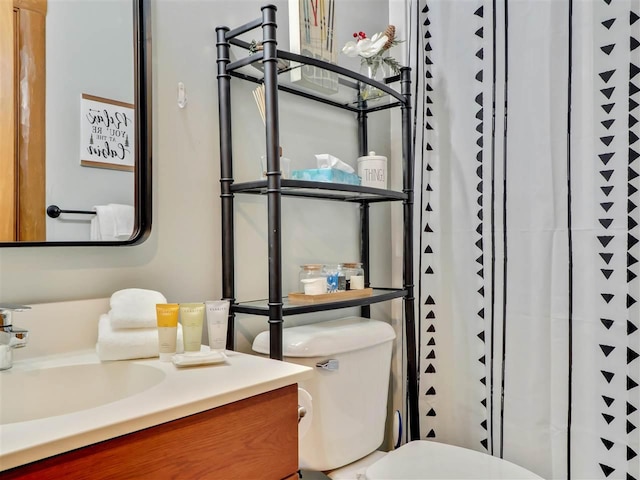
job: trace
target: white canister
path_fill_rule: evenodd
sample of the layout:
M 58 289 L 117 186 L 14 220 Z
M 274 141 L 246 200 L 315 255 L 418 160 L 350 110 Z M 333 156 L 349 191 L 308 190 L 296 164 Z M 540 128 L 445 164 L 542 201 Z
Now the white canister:
M 360 157 L 357 159 L 358 167 L 358 174 L 361 178 L 361 185 L 364 186 L 385 189 L 387 188 L 387 158 L 384 156 L 376 155 L 374 151 L 370 151 L 369 155 Z

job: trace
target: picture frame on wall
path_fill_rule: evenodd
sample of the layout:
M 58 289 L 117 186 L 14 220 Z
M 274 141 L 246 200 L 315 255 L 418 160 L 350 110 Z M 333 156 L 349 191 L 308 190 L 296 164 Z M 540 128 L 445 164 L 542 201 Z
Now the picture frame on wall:
M 133 104 L 82 93 L 81 99 L 80 118 L 81 127 L 80 154 L 80 165 L 88 167 L 101 168 L 125 171 L 134 171 L 135 154 L 135 117 Z
M 336 16 L 335 9 L 336 0 L 289 0 L 289 16 L 290 48 L 291 52 L 335 64 L 337 63 L 338 48 L 336 34 Z M 328 94 L 338 93 L 338 74 L 310 65 L 301 65 L 296 68 L 292 68 L 290 72 L 292 82 Z

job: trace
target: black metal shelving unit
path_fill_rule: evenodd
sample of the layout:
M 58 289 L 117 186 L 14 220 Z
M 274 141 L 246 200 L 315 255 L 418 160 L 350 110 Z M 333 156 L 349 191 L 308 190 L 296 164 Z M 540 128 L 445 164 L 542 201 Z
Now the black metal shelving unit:
M 235 327 L 235 313 L 244 313 L 268 317 L 270 337 L 270 358 L 283 359 L 282 339 L 284 316 L 361 306 L 362 316 L 369 317 L 370 304 L 402 298 L 404 309 L 409 431 L 411 440 L 419 439 L 418 393 L 413 272 L 413 245 L 412 230 L 413 208 L 413 157 L 411 125 L 410 69 L 402 68 L 399 76 L 380 83 L 340 66 L 277 49 L 276 28 L 276 6 L 268 5 L 261 8 L 262 16 L 235 29 L 224 26 L 216 27 L 217 68 L 220 140 L 220 171 L 222 218 L 222 256 L 223 298 L 231 301 L 227 342 L 227 348 L 234 349 Z M 299 305 L 290 304 L 282 291 L 281 238 L 281 202 L 283 197 L 297 197 L 357 203 L 360 209 L 361 260 L 365 270 L 365 286 L 369 288 L 369 204 L 379 202 L 401 201 L 403 205 L 403 288 L 374 288 L 373 296 L 344 301 Z M 368 153 L 367 122 L 368 114 L 392 108 L 401 108 L 402 123 L 403 188 L 401 192 L 360 186 L 282 179 L 280 171 L 279 140 L 278 92 L 284 92 L 355 113 L 358 124 L 358 143 L 360 155 Z M 267 299 L 238 303 L 235 297 L 234 246 L 234 197 L 237 193 L 267 196 L 269 274 Z M 231 125 L 231 77 L 265 85 L 265 123 L 267 167 L 266 180 L 234 183 Z M 325 95 L 287 81 L 287 72 L 307 65 L 325 69 L 339 75 L 340 94 Z M 371 106 L 358 95 L 361 84 L 368 84 L 386 93 L 386 98 Z M 239 36 L 256 29 L 262 29 L 262 51 L 253 51 L 250 43 L 240 40 Z M 231 61 L 232 46 L 244 54 L 240 59 Z M 388 85 L 398 80 L 401 88 L 400 93 Z M 253 65 L 261 68 L 246 68 Z

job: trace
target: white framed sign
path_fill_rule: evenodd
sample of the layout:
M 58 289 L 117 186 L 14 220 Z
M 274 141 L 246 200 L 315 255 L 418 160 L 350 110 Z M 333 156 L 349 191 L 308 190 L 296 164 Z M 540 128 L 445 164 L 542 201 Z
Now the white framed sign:
M 134 105 L 122 102 L 86 94 L 82 94 L 80 113 L 81 128 L 80 157 L 80 164 L 84 166 L 129 171 L 134 171 L 135 151 Z
M 290 46 L 291 52 L 332 63 L 337 64 L 338 47 L 335 38 L 335 0 L 289 0 L 289 24 Z M 332 94 L 338 92 L 338 74 L 310 65 L 304 65 L 297 68 L 291 68 L 291 81 L 327 94 Z

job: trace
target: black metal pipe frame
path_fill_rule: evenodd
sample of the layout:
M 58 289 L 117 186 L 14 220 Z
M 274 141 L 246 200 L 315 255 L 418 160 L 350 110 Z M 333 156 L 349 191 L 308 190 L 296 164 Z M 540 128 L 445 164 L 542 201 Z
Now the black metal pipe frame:
M 360 259 L 363 264 L 365 275 L 365 288 L 370 288 L 370 282 L 370 204 L 364 201 L 360 203 Z M 359 110 L 357 115 L 358 125 L 358 140 L 359 156 L 367 155 L 368 149 L 368 116 L 366 112 L 366 102 L 359 98 L 358 103 Z M 370 318 L 370 305 L 361 306 L 361 316 L 365 318 Z
M 360 255 L 364 270 L 364 276 L 365 288 L 370 288 L 370 206 L 368 202 L 364 201 L 360 203 L 360 226 L 361 230 L 360 247 Z M 370 305 L 363 305 L 361 308 L 361 316 L 365 318 L 370 318 Z
M 228 27 L 221 26 L 216 28 L 218 99 L 219 127 L 220 131 L 220 164 L 222 249 L 222 292 L 224 300 L 229 300 L 232 306 L 235 302 L 234 255 L 234 236 L 233 203 L 234 195 L 230 189 L 233 182 L 232 155 L 231 106 L 230 83 L 230 76 L 227 71 L 227 67 L 230 62 L 229 54 L 230 46 L 226 39 Z M 235 349 L 235 315 L 231 308 L 229 312 L 226 348 L 231 350 Z
M 412 228 L 404 228 L 403 268 L 404 288 L 407 292 L 404 298 L 407 374 L 407 386 L 409 426 L 410 440 L 418 440 L 420 436 L 418 405 L 418 376 L 416 354 L 417 350 L 416 339 L 415 306 L 413 272 L 413 243 Z M 411 130 L 411 105 L 410 68 L 404 66 L 401 70 L 401 91 L 406 100 L 401 108 L 402 122 L 402 152 L 404 169 L 403 174 L 403 191 L 406 195 L 406 200 L 403 201 L 403 219 L 405 227 L 412 225 L 414 196 L 413 188 L 414 182 L 414 161 Z
M 282 270 L 281 253 L 281 180 L 279 148 L 278 87 L 278 64 L 276 30 L 276 12 L 277 8 L 273 5 L 262 6 L 263 54 L 263 61 L 265 91 L 267 178 L 268 230 L 269 293 L 269 310 L 270 358 L 282 360 L 283 356 L 282 338 L 283 334 Z

